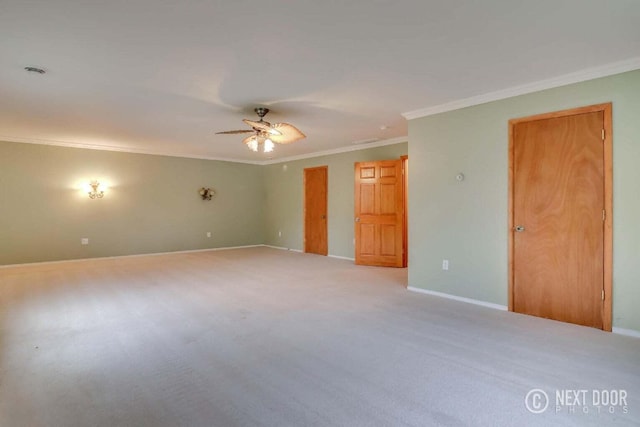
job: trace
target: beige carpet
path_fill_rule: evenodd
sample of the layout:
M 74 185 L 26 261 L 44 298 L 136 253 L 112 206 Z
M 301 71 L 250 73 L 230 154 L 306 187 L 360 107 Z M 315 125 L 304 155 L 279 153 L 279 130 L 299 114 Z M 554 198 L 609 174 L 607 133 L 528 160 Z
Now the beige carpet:
M 28 266 L 0 269 L 0 427 L 75 426 L 298 426 L 625 425 L 640 425 L 640 340 L 576 326 L 489 309 L 406 291 L 406 270 L 354 266 L 347 261 L 264 248 L 245 249 Z M 564 406 L 557 414 L 553 394 L 556 389 L 623 389 L 628 393 L 626 414 L 622 409 L 570 413 Z M 546 391 L 553 401 L 546 412 L 535 415 L 526 410 L 525 394 L 534 387 Z

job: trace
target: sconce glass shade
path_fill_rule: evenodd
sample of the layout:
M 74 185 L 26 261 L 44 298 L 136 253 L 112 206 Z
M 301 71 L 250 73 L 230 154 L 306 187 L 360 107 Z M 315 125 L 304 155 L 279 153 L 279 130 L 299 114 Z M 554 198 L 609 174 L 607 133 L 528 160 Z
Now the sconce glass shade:
M 92 190 L 88 192 L 88 194 L 91 199 L 102 198 L 104 197 L 104 190 L 100 189 L 100 184 L 99 182 L 94 180 L 89 184 Z

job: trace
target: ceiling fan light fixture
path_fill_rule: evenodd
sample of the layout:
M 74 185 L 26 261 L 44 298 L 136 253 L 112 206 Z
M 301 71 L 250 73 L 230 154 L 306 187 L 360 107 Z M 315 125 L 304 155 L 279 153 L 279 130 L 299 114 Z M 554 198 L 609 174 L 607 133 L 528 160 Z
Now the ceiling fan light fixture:
M 243 141 L 251 151 L 269 153 L 273 152 L 276 144 L 287 144 L 298 141 L 306 137 L 301 131 L 294 126 L 288 123 L 276 123 L 272 124 L 262 119 L 270 110 L 263 107 L 259 107 L 254 110 L 261 120 L 257 121 L 246 119 L 241 120 L 252 128 L 245 130 L 235 130 L 218 132 L 215 134 L 232 134 L 253 133 L 253 135 L 247 137 Z
M 246 139 L 245 142 L 247 146 L 251 151 L 256 152 L 261 152 L 268 153 L 273 152 L 275 145 L 271 139 L 258 136 L 253 136 Z
M 246 143 L 248 147 L 251 151 L 257 152 L 258 150 L 258 142 L 256 138 L 257 137 L 253 137 L 246 142 Z

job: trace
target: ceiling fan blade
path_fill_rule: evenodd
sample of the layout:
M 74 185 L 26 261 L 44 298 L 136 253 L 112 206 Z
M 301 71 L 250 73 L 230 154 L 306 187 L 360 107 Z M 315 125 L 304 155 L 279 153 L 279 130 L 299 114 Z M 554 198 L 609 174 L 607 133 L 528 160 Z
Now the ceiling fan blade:
M 269 137 L 273 142 L 281 144 L 287 144 L 298 141 L 307 137 L 302 132 L 293 125 L 286 123 L 277 123 L 272 125 L 272 128 L 278 131 L 281 135 L 270 135 Z
M 248 129 L 246 130 L 232 130 L 228 131 L 216 132 L 216 134 L 238 134 L 254 132 L 254 130 Z
M 250 136 L 244 139 L 243 140 L 242 142 L 246 144 L 247 144 L 252 140 L 257 138 L 255 137 L 257 136 L 253 135 L 251 136 Z
M 254 121 L 246 119 L 243 119 L 243 122 L 250 126 L 251 126 L 256 129 L 258 129 L 269 134 L 270 135 L 280 135 L 282 134 L 267 122 L 263 121 Z

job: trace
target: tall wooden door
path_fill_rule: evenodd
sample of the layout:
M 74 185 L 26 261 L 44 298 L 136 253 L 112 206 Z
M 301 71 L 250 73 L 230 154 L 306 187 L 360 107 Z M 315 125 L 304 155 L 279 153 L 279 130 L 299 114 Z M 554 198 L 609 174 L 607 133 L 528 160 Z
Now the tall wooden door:
M 313 253 L 323 255 L 328 255 L 327 222 L 327 200 L 328 170 L 327 166 L 316 167 L 304 169 L 304 251 L 308 253 Z
M 361 265 L 368 265 L 398 267 L 403 267 L 403 194 L 402 161 L 400 159 L 372 162 L 355 163 L 355 263 Z
M 512 213 L 511 217 L 512 275 L 512 311 L 603 329 L 610 326 L 610 319 L 605 323 L 605 224 L 607 207 L 605 189 L 605 134 L 605 110 L 587 108 L 511 121 L 511 187 Z

